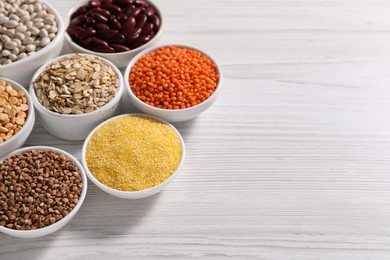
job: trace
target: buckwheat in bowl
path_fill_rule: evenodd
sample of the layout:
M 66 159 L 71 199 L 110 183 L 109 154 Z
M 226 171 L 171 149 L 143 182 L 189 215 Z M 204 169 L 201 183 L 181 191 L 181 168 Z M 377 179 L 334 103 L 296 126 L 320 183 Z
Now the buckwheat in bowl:
M 34 147 L 26 147 L 15 151 L 0 160 L 0 195 L 2 199 L 0 201 L 0 231 L 11 236 L 26 238 L 32 238 L 47 235 L 58 230 L 67 224 L 75 215 L 83 203 L 87 190 L 87 183 L 86 176 L 82 167 L 75 157 L 64 151 L 53 147 L 36 146 Z
M 123 89 L 123 80 L 120 72 L 116 66 L 106 59 L 94 55 L 84 54 L 70 54 L 56 58 L 44 65 L 36 72 L 31 81 L 30 92 L 34 105 L 41 116 L 43 127 L 51 134 L 66 140 L 83 140 L 95 126 L 114 115 L 118 112 L 118 105 L 122 95 Z

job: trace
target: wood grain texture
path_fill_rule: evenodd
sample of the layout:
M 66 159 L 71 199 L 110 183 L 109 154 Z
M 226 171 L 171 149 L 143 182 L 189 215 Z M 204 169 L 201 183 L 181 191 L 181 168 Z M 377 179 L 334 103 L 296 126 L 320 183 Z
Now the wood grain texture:
M 47 259 L 68 260 L 208 258 L 269 259 L 390 259 L 390 46 L 389 21 L 390 2 L 381 0 L 233 0 L 197 1 L 156 0 L 164 13 L 165 27 L 160 44 L 178 43 L 192 45 L 207 51 L 220 62 L 224 75 L 223 90 L 215 105 L 196 119 L 189 122 L 175 124 L 184 137 L 187 148 L 187 157 L 181 174 L 166 190 L 151 198 L 133 201 L 120 200 L 109 196 L 90 183 L 85 203 L 75 219 L 61 230 L 47 237 L 31 240 L 22 240 L 0 235 L 0 259 Z M 26 146 L 42 144 L 62 148 L 80 158 L 81 142 L 66 142 L 49 135 L 42 127 L 38 119 Z M 71 1 L 50 0 L 64 16 L 75 1 Z M 66 45 L 63 53 L 70 52 Z

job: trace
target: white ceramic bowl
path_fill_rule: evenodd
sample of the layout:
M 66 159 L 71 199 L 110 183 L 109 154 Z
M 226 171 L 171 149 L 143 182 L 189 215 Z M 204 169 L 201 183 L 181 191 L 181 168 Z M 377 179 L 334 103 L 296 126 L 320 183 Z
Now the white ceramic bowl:
M 57 22 L 58 31 L 56 36 L 48 45 L 32 55 L 18 61 L 14 62 L 10 64 L 0 66 L 0 76 L 11 79 L 18 82 L 22 85 L 27 88 L 32 76 L 39 67 L 44 63 L 59 55 L 62 49 L 63 44 L 64 40 L 65 30 L 64 23 L 61 16 L 55 8 L 50 4 L 46 1 L 43 0 L 41 1 L 47 5 L 49 11 L 54 15 Z
M 159 192 L 165 188 L 179 173 L 185 158 L 185 147 L 184 142 L 180 134 L 176 128 L 167 122 L 155 117 L 142 114 L 124 114 L 110 119 L 104 122 L 95 128 L 89 135 L 86 139 L 82 148 L 82 164 L 84 167 L 86 174 L 91 181 L 102 190 L 107 193 L 111 195 L 119 198 L 128 199 L 136 199 L 145 198 L 153 195 Z M 178 166 L 175 172 L 167 179 L 163 182 L 158 185 L 151 188 L 139 191 L 123 191 L 114 189 L 107 186 L 99 181 L 95 177 L 90 171 L 87 164 L 86 159 L 86 155 L 87 145 L 90 139 L 93 135 L 100 127 L 114 119 L 119 117 L 130 116 L 136 116 L 141 115 L 149 117 L 160 121 L 167 124 L 169 126 L 174 130 L 179 138 L 181 143 L 182 155 Z
M 31 98 L 29 94 L 25 88 L 16 82 L 6 78 L 0 78 L 0 79 L 8 82 L 17 90 L 23 91 L 27 100 L 27 103 L 29 107 L 26 120 L 23 126 L 16 134 L 6 141 L 0 144 L 0 158 L 4 156 L 9 153 L 10 153 L 19 148 L 23 145 L 29 136 L 33 128 L 35 121 L 35 113 L 33 103 Z
M 31 147 L 26 147 L 15 151 L 0 160 L 1 162 L 10 157 L 14 155 L 23 153 L 27 151 L 34 150 L 47 150 L 57 152 L 63 154 L 68 158 L 79 168 L 81 175 L 83 184 L 83 188 L 78 202 L 71 212 L 62 219 L 55 223 L 51 225 L 41 228 L 34 230 L 17 230 L 4 227 L 0 225 L 0 231 L 11 236 L 25 238 L 32 238 L 44 236 L 54 232 L 65 226 L 76 214 L 82 205 L 86 195 L 87 189 L 87 180 L 85 172 L 81 164 L 75 157 L 68 153 L 62 150 L 53 147 L 41 146 L 33 146 Z
M 116 53 L 106 53 L 96 52 L 82 47 L 73 41 L 69 35 L 65 31 L 65 38 L 74 52 L 87 53 L 97 55 L 105 58 L 113 62 L 117 67 L 121 68 L 125 68 L 131 59 L 138 53 L 143 50 L 156 44 L 158 41 L 162 32 L 164 23 L 163 24 L 163 19 L 162 14 L 159 8 L 151 1 L 147 1 L 150 5 L 154 7 L 160 18 L 160 27 L 158 31 L 154 37 L 150 41 L 143 45 L 135 49 L 129 51 Z M 67 29 L 70 22 L 70 17 L 79 7 L 84 5 L 89 2 L 86 0 L 82 0 L 76 3 L 67 14 L 65 20 L 64 18 L 64 23 Z
M 116 95 L 110 102 L 94 111 L 87 113 L 77 115 L 73 114 L 68 115 L 56 113 L 44 107 L 38 100 L 35 92 L 34 83 L 35 79 L 45 70 L 48 65 L 57 60 L 63 59 L 63 58 L 75 55 L 76 54 L 68 54 L 56 58 L 48 62 L 39 68 L 37 72 L 34 75 L 31 82 L 29 91 L 35 107 L 41 117 L 41 121 L 44 128 L 51 134 L 65 140 L 84 140 L 95 127 L 102 122 L 118 113 L 119 109 L 119 105 L 123 91 L 123 80 L 122 75 L 118 68 L 111 62 L 103 58 L 99 57 L 103 62 L 105 62 L 110 65 L 115 71 L 118 77 L 119 84 Z M 90 56 L 94 56 L 96 55 L 84 54 Z
M 193 119 L 206 110 L 215 102 L 221 90 L 222 82 L 222 73 L 220 68 L 218 64 L 211 56 L 200 50 L 196 48 L 187 46 L 179 45 L 168 45 L 164 46 L 160 46 L 147 49 L 141 52 L 133 58 L 126 68 L 124 74 L 124 78 L 125 90 L 132 104 L 134 104 L 136 108 L 145 113 L 161 118 L 170 122 L 178 122 L 187 121 Z M 219 76 L 218 84 L 215 90 L 211 96 L 201 103 L 195 106 L 189 108 L 181 109 L 173 110 L 175 109 L 165 109 L 159 108 L 149 105 L 141 100 L 134 94 L 132 90 L 128 79 L 132 68 L 139 58 L 151 52 L 161 48 L 167 47 L 168 46 L 184 47 L 195 50 L 200 52 L 207 56 L 216 66 L 217 72 Z

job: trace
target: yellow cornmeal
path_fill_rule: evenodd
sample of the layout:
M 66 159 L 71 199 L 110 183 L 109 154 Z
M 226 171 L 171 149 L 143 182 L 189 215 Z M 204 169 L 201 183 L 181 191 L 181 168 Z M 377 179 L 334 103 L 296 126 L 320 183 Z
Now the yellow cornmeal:
M 166 124 L 154 119 L 144 116 L 123 116 L 114 119 L 105 124 L 96 131 L 89 140 L 86 151 L 86 162 L 91 173 L 102 183 L 114 189 L 125 191 L 138 191 L 153 187 L 163 182 L 173 174 L 179 165 L 182 153 L 181 144 L 179 137 L 173 129 Z

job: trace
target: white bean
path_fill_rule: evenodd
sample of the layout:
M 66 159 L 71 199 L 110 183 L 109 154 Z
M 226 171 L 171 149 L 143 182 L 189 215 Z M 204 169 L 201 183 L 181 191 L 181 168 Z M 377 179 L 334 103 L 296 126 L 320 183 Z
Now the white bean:
M 5 43 L 5 48 L 11 50 L 17 47 L 17 44 L 13 41 L 9 41 Z
M 17 9 L 16 14 L 17 15 L 20 17 L 23 17 L 27 12 L 25 10 L 21 9 Z
M 16 28 L 18 26 L 18 22 L 14 20 L 9 20 L 5 22 L 4 23 L 3 25 L 8 28 L 10 29 L 12 28 Z
M 33 36 L 34 34 L 34 36 L 39 34 L 40 30 L 34 26 L 32 26 L 29 28 L 29 32 L 30 31 Z
M 18 55 L 20 52 L 19 48 L 15 48 L 13 49 L 12 49 L 11 53 L 14 54 Z
M 29 52 L 35 51 L 36 49 L 36 45 L 32 44 L 28 44 L 26 47 L 26 50 Z
M 40 46 L 44 47 L 49 44 L 51 40 L 50 39 L 49 37 L 45 37 L 41 39 Z
M 41 38 L 48 37 L 48 31 L 44 28 L 41 29 L 39 34 Z
M 15 34 L 15 29 L 9 29 L 3 33 L 12 38 L 14 38 Z
M 13 54 L 11 54 L 7 57 L 13 61 L 16 61 L 17 59 L 17 55 Z
M 22 33 L 27 31 L 27 26 L 23 25 L 24 24 L 20 24 L 16 27 L 16 31 L 21 32 L 22 32 Z
M 15 38 L 21 40 L 22 42 L 25 38 L 25 35 L 24 34 L 20 32 L 16 32 L 15 34 Z
M 17 56 L 18 60 L 22 59 L 28 56 L 27 55 L 27 54 L 23 52 L 21 53 Z
M 49 32 L 53 33 L 57 33 L 58 30 L 57 26 L 52 26 L 49 30 Z
M 11 14 L 9 17 L 10 20 L 13 20 L 17 22 L 19 21 L 19 17 L 15 14 Z
M 34 26 L 39 29 L 43 28 L 45 24 L 42 22 L 36 22 L 38 23 L 34 23 Z
M 5 50 L 2 50 L 1 54 L 3 57 L 7 57 L 12 53 L 8 50 L 4 49 Z
M 12 41 L 16 43 L 17 47 L 16 45 L 17 48 L 21 47 L 22 43 L 21 40 L 20 40 L 16 38 L 12 40 Z
M 10 41 L 11 40 L 10 37 L 4 34 L 0 36 L 0 40 L 5 43 Z
M 26 45 L 26 49 L 28 45 L 32 44 L 33 42 L 34 44 L 34 39 L 31 37 L 26 37 L 23 41 L 22 43 L 25 45 Z

